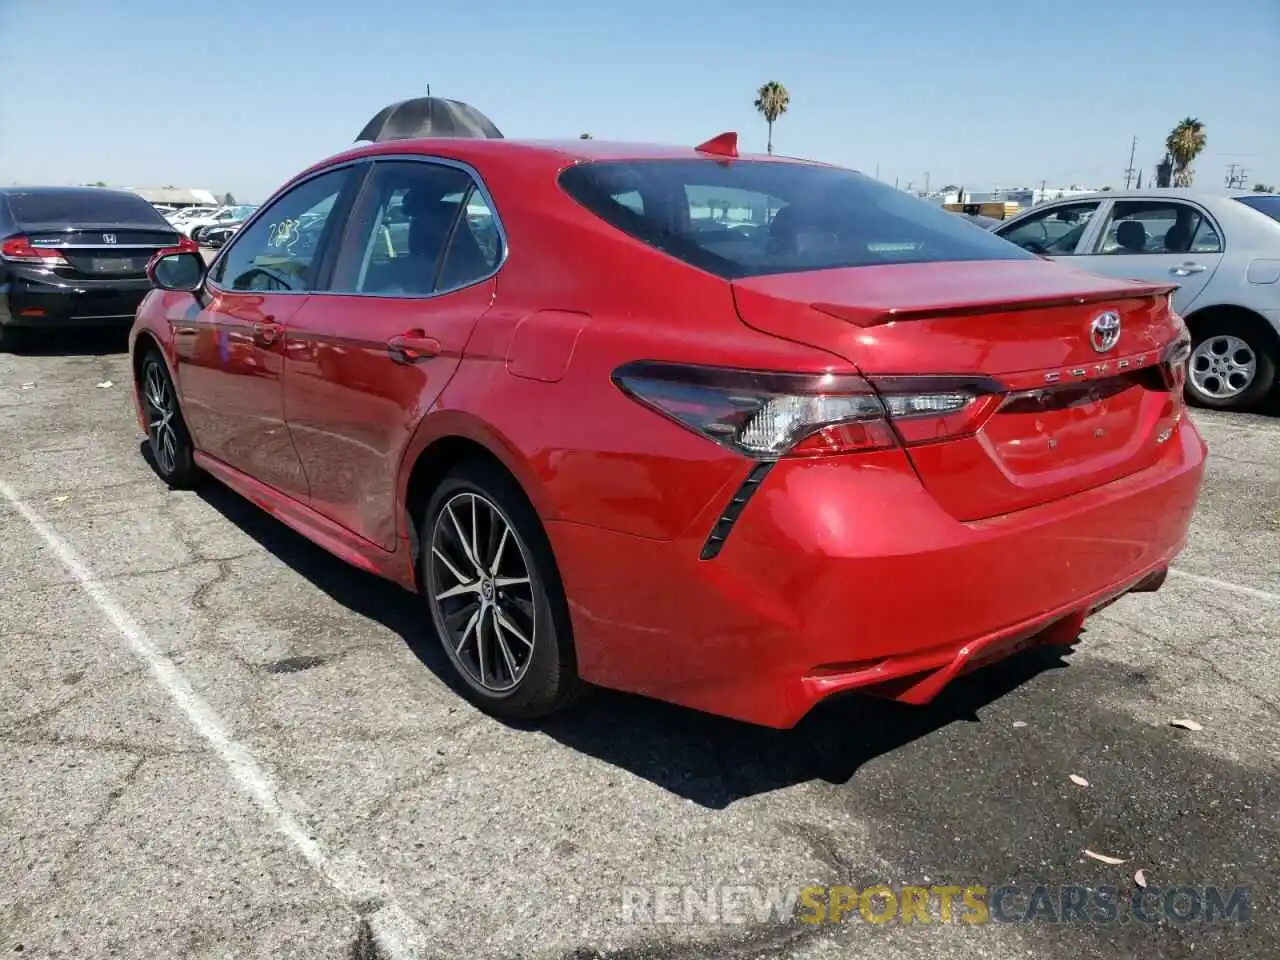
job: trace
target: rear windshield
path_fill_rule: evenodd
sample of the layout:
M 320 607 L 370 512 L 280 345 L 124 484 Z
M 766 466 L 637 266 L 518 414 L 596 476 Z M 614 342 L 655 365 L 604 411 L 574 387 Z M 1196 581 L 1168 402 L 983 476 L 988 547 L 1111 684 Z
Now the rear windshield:
M 849 170 L 796 163 L 737 161 L 726 163 L 709 159 L 590 162 L 571 167 L 560 174 L 562 187 L 588 210 L 629 235 L 701 269 L 729 279 L 770 274 L 883 264 L 1030 259 L 1035 256 L 986 231 L 976 230 L 947 211 Z
M 12 192 L 6 196 L 14 218 L 20 224 L 142 224 L 168 227 L 167 222 L 149 203 L 134 195 L 88 189 L 60 191 Z
M 1276 221 L 1280 222 L 1280 196 L 1272 195 L 1236 197 L 1239 201 L 1263 213 Z

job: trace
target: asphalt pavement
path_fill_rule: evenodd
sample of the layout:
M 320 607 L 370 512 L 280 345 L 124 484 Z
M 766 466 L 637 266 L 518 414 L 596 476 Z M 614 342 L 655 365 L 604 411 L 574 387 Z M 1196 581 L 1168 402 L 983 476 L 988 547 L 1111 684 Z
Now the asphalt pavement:
M 516 729 L 480 714 L 457 696 L 419 600 L 337 561 L 221 487 L 170 493 L 144 462 L 120 338 L 46 340 L 21 355 L 0 357 L 0 956 L 84 958 L 684 958 L 984 957 L 1280 957 L 1276 863 L 1280 855 L 1280 418 L 1195 413 L 1212 452 L 1207 483 L 1189 547 L 1160 593 L 1126 598 L 1095 616 L 1074 646 L 1035 650 L 961 680 L 925 709 L 851 698 L 825 705 L 790 732 L 764 730 L 633 697 L 603 693 L 543 725 Z M 913 918 L 886 905 L 907 903 L 905 886 L 923 887 L 935 904 Z M 966 917 L 938 908 L 951 886 L 976 900 Z M 804 923 L 836 900 L 850 906 L 841 922 Z M 825 888 L 794 905 L 785 894 L 814 884 Z M 860 896 L 879 884 L 894 898 Z

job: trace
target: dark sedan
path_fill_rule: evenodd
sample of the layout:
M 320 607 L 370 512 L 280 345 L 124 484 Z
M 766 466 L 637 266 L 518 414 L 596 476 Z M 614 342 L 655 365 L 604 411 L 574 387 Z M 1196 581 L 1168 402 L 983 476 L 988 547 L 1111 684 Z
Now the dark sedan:
M 0 344 L 8 344 L 19 331 L 92 327 L 127 327 L 150 287 L 145 268 L 156 250 L 167 248 L 198 249 L 193 242 L 181 236 L 152 206 L 135 194 L 98 188 L 17 187 L 0 189 Z
M 237 221 L 232 223 L 205 227 L 199 231 L 198 242 L 201 246 L 217 249 L 222 247 L 236 232 L 242 226 L 244 221 Z

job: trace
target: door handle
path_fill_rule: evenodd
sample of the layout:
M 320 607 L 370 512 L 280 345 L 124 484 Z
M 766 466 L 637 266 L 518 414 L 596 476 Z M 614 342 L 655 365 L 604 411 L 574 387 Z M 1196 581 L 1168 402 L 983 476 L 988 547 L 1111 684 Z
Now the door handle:
M 1171 268 L 1171 273 L 1176 276 L 1186 276 L 1203 272 L 1207 269 L 1204 265 L 1193 262 L 1187 262 Z
M 401 363 L 417 363 L 438 356 L 441 352 L 441 345 L 436 339 L 426 336 L 421 330 L 392 337 L 387 342 L 387 350 L 394 361 Z
M 281 328 L 270 316 L 261 321 L 253 324 L 253 335 L 255 342 L 265 346 L 271 346 L 276 340 Z

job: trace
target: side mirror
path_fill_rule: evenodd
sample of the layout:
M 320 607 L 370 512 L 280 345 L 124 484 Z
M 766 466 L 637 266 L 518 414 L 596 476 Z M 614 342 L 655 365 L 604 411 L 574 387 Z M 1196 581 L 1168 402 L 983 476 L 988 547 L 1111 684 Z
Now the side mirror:
M 147 275 L 153 286 L 167 291 L 196 292 L 202 287 L 205 278 L 206 266 L 203 256 L 198 253 L 169 249 L 159 251 L 148 264 Z

